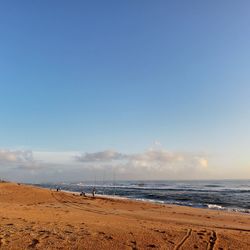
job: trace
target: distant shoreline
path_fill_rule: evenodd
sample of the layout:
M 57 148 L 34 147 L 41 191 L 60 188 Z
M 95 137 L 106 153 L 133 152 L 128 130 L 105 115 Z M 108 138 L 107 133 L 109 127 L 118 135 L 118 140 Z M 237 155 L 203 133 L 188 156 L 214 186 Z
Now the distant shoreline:
M 173 205 L 198 208 L 235 212 L 242 213 L 250 213 L 250 209 L 247 202 L 250 198 L 250 182 L 241 180 L 239 181 L 230 181 L 229 184 L 222 181 L 214 181 L 190 182 L 156 181 L 144 182 L 143 185 L 137 181 L 129 181 L 117 182 L 115 185 L 111 183 L 95 183 L 97 184 L 89 183 L 79 183 L 46 184 L 35 184 L 35 186 L 50 188 L 60 187 L 66 191 L 90 193 L 94 186 L 97 190 L 97 195 L 113 198 L 127 199 L 147 202 L 159 204 Z

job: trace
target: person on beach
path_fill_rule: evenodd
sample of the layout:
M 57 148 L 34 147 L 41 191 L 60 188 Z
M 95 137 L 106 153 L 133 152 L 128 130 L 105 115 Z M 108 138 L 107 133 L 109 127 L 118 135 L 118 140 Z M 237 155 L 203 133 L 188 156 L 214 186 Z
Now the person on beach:
M 92 191 L 92 196 L 95 197 L 96 191 L 95 186 Z
M 80 196 L 82 196 L 86 197 L 85 191 L 84 193 L 83 190 L 80 194 Z

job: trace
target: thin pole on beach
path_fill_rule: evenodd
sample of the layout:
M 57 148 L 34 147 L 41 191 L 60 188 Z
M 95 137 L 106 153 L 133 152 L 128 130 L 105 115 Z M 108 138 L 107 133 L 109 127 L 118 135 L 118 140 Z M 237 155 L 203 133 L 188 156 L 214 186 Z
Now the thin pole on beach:
M 105 193 L 105 185 L 104 187 L 105 181 L 105 168 L 103 171 L 103 185 L 102 183 L 103 187 L 103 196 Z
M 116 183 L 116 178 L 115 171 L 113 168 L 113 181 L 114 191 L 114 195 L 116 195 L 116 185 L 115 187 Z

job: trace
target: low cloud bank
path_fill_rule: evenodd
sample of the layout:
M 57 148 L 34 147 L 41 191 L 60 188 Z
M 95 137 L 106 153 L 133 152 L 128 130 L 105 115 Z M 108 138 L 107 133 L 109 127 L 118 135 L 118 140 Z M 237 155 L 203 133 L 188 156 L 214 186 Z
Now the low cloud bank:
M 4 173 L 6 177 L 16 180 L 19 179 L 32 182 L 36 177 L 36 181 L 51 181 L 60 179 L 65 181 L 84 180 L 92 180 L 98 176 L 102 180 L 104 173 L 106 179 L 112 179 L 114 175 L 119 179 L 185 179 L 204 178 L 209 171 L 208 161 L 207 156 L 203 154 L 180 152 L 172 152 L 161 149 L 151 149 L 141 153 L 127 154 L 112 150 L 107 150 L 89 153 L 65 152 L 33 152 L 29 150 L 12 150 L 0 149 L 0 174 Z
M 82 162 L 108 162 L 118 160 L 126 159 L 127 157 L 127 155 L 120 153 L 117 152 L 112 150 L 105 150 L 107 151 L 102 151 L 94 153 L 85 153 L 80 155 L 76 155 L 75 158 L 77 161 Z
M 188 176 L 197 172 L 205 171 L 208 167 L 208 159 L 204 155 L 198 154 L 175 152 L 171 152 L 164 150 L 149 150 L 145 152 L 136 154 L 124 154 L 114 151 L 109 150 L 105 151 L 91 153 L 86 153 L 74 156 L 74 158 L 78 163 L 82 163 L 84 168 L 93 169 L 115 171 L 119 173 L 125 177 L 131 179 L 134 175 L 134 178 L 162 178 L 173 177 L 174 175 L 181 174 L 184 176 Z
M 12 151 L 10 150 L 0 149 L 0 162 L 1 164 L 8 163 L 23 163 L 33 161 L 33 156 L 32 151 L 24 151 L 18 150 Z

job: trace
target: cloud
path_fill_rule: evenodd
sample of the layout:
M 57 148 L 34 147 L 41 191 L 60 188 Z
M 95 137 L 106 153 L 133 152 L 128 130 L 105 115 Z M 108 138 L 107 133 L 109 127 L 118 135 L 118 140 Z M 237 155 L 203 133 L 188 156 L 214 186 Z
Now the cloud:
M 177 153 L 172 153 L 168 151 L 162 150 L 149 150 L 145 152 L 140 154 L 131 155 L 130 158 L 132 160 L 141 161 L 145 161 L 150 163 L 154 162 L 161 163 L 167 163 L 183 161 L 184 157 L 185 156 Z
M 208 173 L 213 171 L 208 162 L 208 158 L 205 154 L 181 152 L 173 152 L 162 149 L 152 148 L 148 150 L 140 153 L 134 153 L 128 154 L 113 150 L 107 150 L 89 153 L 83 153 L 71 151 L 65 152 L 47 152 L 23 150 L 10 150 L 0 149 L 0 171 L 2 176 L 11 179 L 30 181 L 39 180 L 43 181 L 56 179 L 73 181 L 82 179 L 89 180 L 105 178 L 111 180 L 116 176 L 117 179 L 181 179 L 208 178 Z
M 32 151 L 24 151 L 18 150 L 14 151 L 8 150 L 0 149 L 0 163 L 23 163 L 33 161 L 33 158 Z
M 206 158 L 202 157 L 196 157 L 196 159 L 200 165 L 202 167 L 207 168 L 208 166 L 208 160 Z
M 4 167 L 8 167 L 9 166 L 14 167 L 18 169 L 34 169 L 39 168 L 39 166 L 38 162 L 34 160 L 33 153 L 32 151 L 28 150 L 14 150 L 0 149 L 0 166 Z
M 77 161 L 82 162 L 108 162 L 113 161 L 126 159 L 127 157 L 127 155 L 120 153 L 117 152 L 112 150 L 105 150 L 107 151 L 103 151 L 94 153 L 85 153 L 80 155 L 76 155 L 75 158 Z
M 170 171 L 175 172 L 184 171 L 189 170 L 187 171 L 198 169 L 205 166 L 208 166 L 208 160 L 202 156 L 190 153 L 175 152 L 171 152 L 164 150 L 149 150 L 145 152 L 140 154 L 131 155 L 128 163 L 126 164 L 131 168 L 143 169 L 145 170 L 154 173 L 155 171 L 159 172 Z
M 75 156 L 75 160 L 79 162 L 83 163 L 82 167 L 88 169 L 99 170 L 114 171 L 128 177 L 133 178 L 140 178 L 140 176 L 147 178 L 151 178 L 158 177 L 166 178 L 169 176 L 174 176 L 178 177 L 178 175 L 186 176 L 200 172 L 205 171 L 208 166 L 208 160 L 205 155 L 200 154 L 177 152 L 172 152 L 165 150 L 161 150 L 151 149 L 142 153 L 132 154 L 126 154 L 120 153 L 116 151 L 107 150 L 94 153 L 86 153 L 81 155 Z

